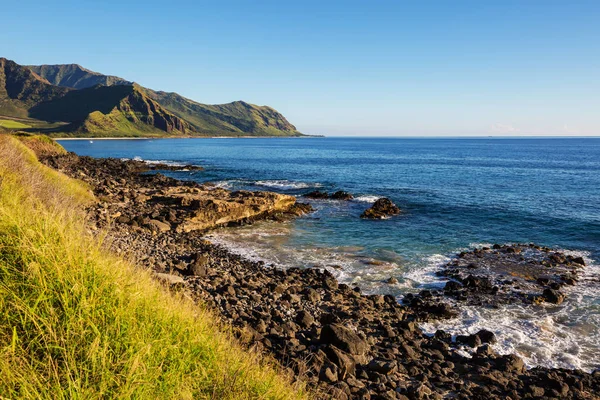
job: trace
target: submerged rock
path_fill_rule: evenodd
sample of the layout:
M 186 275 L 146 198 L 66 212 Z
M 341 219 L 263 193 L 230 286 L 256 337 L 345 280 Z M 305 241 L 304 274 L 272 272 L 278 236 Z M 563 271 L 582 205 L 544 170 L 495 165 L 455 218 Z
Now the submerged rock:
M 329 193 L 317 190 L 316 190 L 305 194 L 304 197 L 312 199 L 328 199 L 329 197 Z
M 495 245 L 491 248 L 483 248 L 461 253 L 444 267 L 440 275 L 451 278 L 444 288 L 444 294 L 472 305 L 496 306 L 500 304 L 517 303 L 537 304 L 543 302 L 561 304 L 566 296 L 560 290 L 564 285 L 574 285 L 583 266 L 580 259 L 543 247 L 532 245 Z
M 337 191 L 331 195 L 331 198 L 337 200 L 344 200 L 346 201 L 351 200 L 354 198 L 353 195 L 345 191 Z

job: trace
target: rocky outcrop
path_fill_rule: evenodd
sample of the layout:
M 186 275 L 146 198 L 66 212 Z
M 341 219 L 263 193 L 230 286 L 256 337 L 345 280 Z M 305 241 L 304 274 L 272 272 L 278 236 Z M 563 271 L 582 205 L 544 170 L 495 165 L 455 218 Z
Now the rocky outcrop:
M 230 191 L 210 185 L 204 185 L 193 182 L 181 182 L 160 174 L 143 175 L 139 173 L 154 170 L 186 170 L 192 173 L 202 168 L 192 166 L 176 167 L 160 164 L 149 164 L 136 160 L 97 159 L 70 154 L 54 155 L 44 158 L 44 162 L 72 176 L 85 180 L 95 188 L 95 192 L 102 201 L 103 206 L 95 210 L 96 218 L 101 224 L 120 223 L 136 228 L 159 232 L 174 230 L 179 232 L 204 231 L 223 226 L 246 224 L 261 219 L 288 219 L 311 211 L 311 206 L 296 202 L 296 197 L 269 192 Z
M 342 200 L 347 201 L 353 199 L 353 195 L 345 191 L 337 191 L 331 194 L 331 195 L 323 191 L 316 190 L 307 193 L 302 196 L 312 199 L 325 199 Z
M 361 218 L 370 219 L 384 219 L 391 216 L 399 214 L 401 211 L 390 199 L 386 198 L 379 198 L 370 208 L 366 210 L 361 214 Z
M 196 230 L 205 231 L 220 226 L 245 223 L 268 216 L 290 211 L 296 203 L 296 197 L 269 192 L 252 192 L 244 191 L 232 192 L 222 189 L 191 188 L 171 187 L 150 198 L 148 201 L 155 201 L 162 196 L 166 202 L 174 201 L 179 207 L 189 209 L 189 214 L 176 229 L 185 232 Z
M 532 245 L 495 245 L 490 248 L 486 247 L 468 252 L 462 252 L 441 271 L 441 275 L 452 279 L 445 287 L 446 294 L 459 300 L 476 305 L 492 305 L 512 303 L 524 303 L 528 304 L 545 302 L 559 304 L 564 301 L 565 296 L 561 289 L 568 285 L 575 285 L 585 264 L 582 258 L 569 255 L 544 247 Z

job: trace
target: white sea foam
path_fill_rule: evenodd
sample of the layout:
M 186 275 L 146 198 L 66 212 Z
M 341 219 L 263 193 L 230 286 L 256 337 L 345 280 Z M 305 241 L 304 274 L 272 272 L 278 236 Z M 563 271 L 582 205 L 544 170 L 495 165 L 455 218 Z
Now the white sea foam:
M 584 257 L 588 266 L 581 274 L 578 284 L 564 289 L 567 295 L 565 302 L 559 306 L 551 305 L 538 306 L 526 305 L 508 305 L 495 309 L 476 307 L 461 307 L 461 313 L 458 318 L 421 324 L 427 333 L 433 333 L 438 329 L 442 329 L 454 335 L 475 333 L 482 328 L 495 332 L 498 342 L 492 346 L 500 354 L 516 353 L 523 358 L 528 367 L 540 366 L 554 368 L 582 369 L 590 371 L 600 367 L 600 311 L 598 307 L 598 288 L 600 276 L 600 266 L 593 263 L 586 252 L 563 251 L 568 254 Z
M 136 156 L 131 160 L 136 161 L 143 162 L 149 165 L 156 165 L 161 164 L 170 166 L 175 167 L 184 167 L 191 164 L 187 164 L 170 160 L 146 160 L 139 156 Z M 128 161 L 131 159 L 125 158 L 121 158 L 122 161 Z
M 592 370 L 600 367 L 600 310 L 598 306 L 598 287 L 600 279 L 600 266 L 594 263 L 586 252 L 566 252 L 575 256 L 583 256 L 588 265 L 581 275 L 577 285 L 565 288 L 567 299 L 561 306 L 508 305 L 497 309 L 460 306 L 461 312 L 457 318 L 421 324 L 424 332 L 432 334 L 438 329 L 443 329 L 453 335 L 475 333 L 482 328 L 495 332 L 498 341 L 493 346 L 496 352 L 503 354 L 515 353 L 523 358 L 528 367 L 542 366 L 547 367 Z M 447 280 L 435 274 L 451 259 L 442 253 L 428 256 L 406 267 L 398 254 L 385 255 L 386 262 L 364 255 L 362 247 L 298 247 L 290 244 L 290 238 L 293 234 L 293 224 L 262 223 L 251 227 L 236 229 L 235 232 L 223 230 L 211 235 L 211 241 L 226 246 L 232 251 L 253 260 L 284 267 L 316 267 L 329 270 L 341 283 L 360 286 L 365 293 L 389 293 L 397 295 L 427 288 L 441 288 Z M 384 282 L 391 276 L 398 277 L 399 283 L 390 285 Z M 478 243 L 475 247 L 490 246 L 486 243 Z
M 323 186 L 319 183 L 299 182 L 295 181 L 283 180 L 260 180 L 253 183 L 255 184 L 253 185 L 286 190 L 293 189 L 318 188 Z
M 439 288 L 444 286 L 447 280 L 436 275 L 436 274 L 440 269 L 440 267 L 450 261 L 450 257 L 440 254 L 435 254 L 425 257 L 423 260 L 424 267 L 413 268 L 404 274 L 403 277 L 405 281 L 405 287 L 410 288 L 424 287 L 431 288 Z
M 377 201 L 380 197 L 381 198 L 380 196 L 370 195 L 362 195 L 354 198 L 353 200 L 359 202 L 373 203 Z

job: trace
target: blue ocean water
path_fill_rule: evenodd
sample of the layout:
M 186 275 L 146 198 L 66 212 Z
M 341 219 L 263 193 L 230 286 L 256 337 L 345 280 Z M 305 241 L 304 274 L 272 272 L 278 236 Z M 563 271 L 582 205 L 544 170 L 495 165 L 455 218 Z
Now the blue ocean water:
M 178 178 L 214 183 L 232 189 L 268 190 L 297 195 L 316 189 L 329 191 L 346 190 L 355 195 L 355 201 L 313 201 L 316 212 L 289 223 L 262 223 L 240 229 L 224 229 L 213 234 L 213 239 L 248 256 L 290 266 L 320 266 L 330 269 L 340 280 L 359 285 L 367 291 L 397 294 L 440 283 L 431 273 L 450 255 L 461 250 L 486 243 L 530 242 L 584 254 L 591 266 L 589 284 L 581 284 L 564 307 L 533 310 L 513 309 L 494 314 L 478 310 L 466 310 L 460 322 L 455 321 L 445 329 L 465 332 L 494 323 L 500 336 L 499 351 L 519 351 L 529 364 L 587 368 L 600 367 L 600 295 L 594 284 L 595 260 L 600 260 L 600 138 L 362 138 L 242 139 L 216 138 L 210 139 L 95 140 L 60 141 L 64 147 L 81 155 L 127 158 L 201 165 L 206 169 L 198 172 L 180 171 L 167 173 Z M 399 216 L 379 221 L 360 220 L 359 216 L 376 198 L 385 196 L 392 199 L 404 212 Z M 384 283 L 391 276 L 399 280 L 398 285 Z M 532 321 L 532 311 L 540 322 Z

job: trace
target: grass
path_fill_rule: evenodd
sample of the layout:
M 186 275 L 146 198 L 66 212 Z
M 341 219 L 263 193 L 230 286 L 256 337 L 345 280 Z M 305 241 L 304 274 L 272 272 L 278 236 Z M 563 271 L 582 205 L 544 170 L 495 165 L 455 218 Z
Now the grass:
M 215 320 L 215 316 L 179 296 L 171 294 L 155 282 L 148 273 L 106 252 L 98 239 L 87 231 L 81 206 L 95 200 L 86 186 L 40 164 L 31 150 L 11 135 L 0 135 L 0 398 L 53 399 L 95 399 L 99 398 L 174 399 L 210 398 L 222 399 L 279 398 L 284 399 L 303 398 L 302 394 L 269 362 L 250 352 L 244 351 Z
M 2 127 L 8 129 L 24 129 L 29 128 L 32 126 L 13 120 L 1 120 L 0 118 L 0 127 Z

